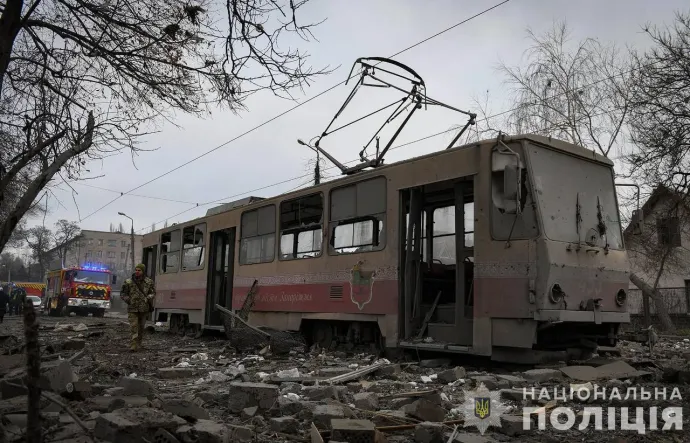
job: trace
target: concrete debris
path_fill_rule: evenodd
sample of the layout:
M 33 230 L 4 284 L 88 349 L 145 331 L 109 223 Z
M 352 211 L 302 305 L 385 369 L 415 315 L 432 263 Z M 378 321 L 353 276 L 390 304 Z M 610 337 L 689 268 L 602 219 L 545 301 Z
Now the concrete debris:
M 239 353 L 226 339 L 182 337 L 165 332 L 146 333 L 144 352 L 128 353 L 128 328 L 119 318 L 82 319 L 88 333 L 72 331 L 81 323 L 58 324 L 51 318 L 41 317 L 42 387 L 47 391 L 60 395 L 82 424 L 46 398 L 41 403 L 46 442 L 92 442 L 82 425 L 99 441 L 134 441 L 198 443 L 242 442 L 273 443 L 293 441 L 423 443 L 448 442 L 455 425 L 459 427 L 453 441 L 463 443 L 569 441 L 581 434 L 566 435 L 548 425 L 546 431 L 524 433 L 522 407 L 539 407 L 532 415 L 534 429 L 538 412 L 549 412 L 560 406 L 571 406 L 581 422 L 583 408 L 610 404 L 593 398 L 595 388 L 619 388 L 623 397 L 627 388 L 643 386 L 649 391 L 666 386 L 668 394 L 677 385 L 690 382 L 690 340 L 661 337 L 651 355 L 643 344 L 624 342 L 619 345 L 620 356 L 604 358 L 601 353 L 586 361 L 576 361 L 518 372 L 505 372 L 510 366 L 473 367 L 464 359 L 446 356 L 419 361 L 377 359 L 368 348 L 345 347 L 331 350 L 297 350 L 279 355 L 269 347 L 252 355 Z M 0 414 L 4 430 L 21 434 L 26 427 L 25 355 L 0 355 Z M 501 427 L 490 426 L 483 435 L 468 427 L 461 427 L 466 413 L 466 392 L 481 384 L 499 393 L 506 410 L 500 419 Z M 577 395 L 570 399 L 556 401 L 538 396 L 543 388 L 553 395 L 553 388 L 573 390 Z M 21 352 L 21 324 L 11 325 L 5 343 Z M 684 430 L 675 432 L 676 441 L 690 441 Z M 632 406 L 647 406 L 629 399 L 621 403 Z M 535 398 L 527 397 L 523 388 L 534 389 Z M 604 441 L 591 434 L 590 443 Z

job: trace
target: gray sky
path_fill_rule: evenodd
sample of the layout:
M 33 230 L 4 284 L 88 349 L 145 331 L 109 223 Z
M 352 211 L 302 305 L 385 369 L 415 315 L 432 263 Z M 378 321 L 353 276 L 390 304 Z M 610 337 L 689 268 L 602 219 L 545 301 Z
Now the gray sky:
M 499 59 L 513 66 L 519 63 L 528 44 L 525 29 L 530 27 L 538 33 L 548 30 L 555 20 L 567 19 L 573 40 L 589 37 L 643 49 L 649 44 L 640 27 L 647 21 L 659 25 L 672 22 L 674 10 L 688 7 L 684 0 L 592 0 L 566 1 L 513 0 L 508 3 L 472 21 L 400 55 L 395 59 L 415 69 L 425 81 L 430 96 L 456 107 L 475 111 L 472 99 L 489 89 L 492 100 L 490 112 L 496 113 L 509 108 L 501 75 L 495 69 Z M 250 134 L 181 169 L 137 190 L 133 194 L 198 203 L 234 196 L 224 202 L 252 195 L 268 197 L 291 190 L 308 181 L 308 177 L 247 194 L 251 190 L 307 174 L 307 159 L 313 155 L 295 142 L 299 138 L 309 140 L 324 129 L 350 90 L 350 84 L 340 87 Z M 389 56 L 495 4 L 498 0 L 467 1 L 463 0 L 366 0 L 324 1 L 315 0 L 303 9 L 302 21 L 328 19 L 313 32 L 320 41 L 302 46 L 312 54 L 311 63 L 316 67 L 341 65 L 333 74 L 319 78 L 304 94 L 294 91 L 298 100 L 304 100 L 344 80 L 357 57 Z M 250 98 L 247 103 L 249 110 L 239 115 L 220 112 L 205 120 L 179 114 L 176 122 L 183 128 L 163 124 L 161 132 L 144 139 L 141 147 L 157 151 L 140 153 L 133 164 L 129 152 L 89 164 L 91 174 L 104 177 L 73 185 L 82 219 L 118 195 L 92 186 L 124 192 L 213 148 L 291 107 L 293 103 L 264 92 Z M 125 196 L 80 223 L 83 229 L 107 230 L 110 223 L 122 222 L 129 229 L 129 221 L 117 215 L 120 210 L 134 218 L 136 231 L 157 222 L 160 229 L 166 218 L 190 208 L 192 204 Z M 427 111 L 418 111 L 398 139 L 396 145 L 465 123 L 465 116 L 448 110 L 431 108 Z M 355 159 L 363 144 L 373 133 L 372 125 L 357 126 L 324 139 L 322 146 L 343 162 Z M 62 184 L 49 199 L 50 213 L 44 222 L 50 227 L 59 218 L 79 221 L 71 190 Z M 387 163 L 441 149 L 451 140 L 451 133 L 390 152 L 386 158 Z M 371 88 L 356 96 L 349 114 L 353 118 L 377 109 L 364 96 L 380 94 L 377 89 Z M 168 221 L 181 222 L 203 215 L 211 205 L 194 209 Z M 31 220 L 32 225 L 43 220 Z

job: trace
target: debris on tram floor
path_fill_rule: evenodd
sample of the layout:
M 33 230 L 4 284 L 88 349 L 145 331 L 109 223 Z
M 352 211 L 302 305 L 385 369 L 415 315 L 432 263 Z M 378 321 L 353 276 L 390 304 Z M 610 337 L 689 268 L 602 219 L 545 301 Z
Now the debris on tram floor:
M 46 442 L 88 441 L 211 442 L 308 442 L 443 443 L 449 441 L 474 443 L 564 441 L 604 442 L 618 436 L 629 442 L 646 440 L 688 441 L 689 431 L 651 431 L 644 435 L 624 430 L 610 431 L 578 430 L 585 407 L 612 406 L 591 395 L 599 388 L 619 389 L 624 398 L 627 388 L 645 386 L 649 390 L 679 388 L 684 406 L 690 396 L 690 339 L 661 337 L 651 356 L 642 343 L 622 342 L 620 358 L 595 357 L 590 360 L 541 368 L 511 368 L 487 364 L 486 368 L 464 365 L 461 358 L 437 358 L 390 361 L 366 352 L 306 349 L 305 345 L 274 353 L 272 347 L 253 347 L 251 352 L 238 352 L 228 340 L 206 337 L 196 339 L 159 332 L 146 334 L 143 352 L 128 353 L 128 328 L 120 319 L 59 319 L 58 329 L 55 320 L 41 317 L 40 344 L 41 349 L 42 427 Z M 24 345 L 20 321 L 3 322 L 0 362 L 0 429 L 6 442 L 22 442 L 28 425 L 24 354 L 12 353 Z M 467 419 L 471 392 L 482 386 L 498 394 L 502 407 L 498 425 L 488 427 L 483 435 Z M 576 426 L 569 430 L 536 429 L 539 413 L 549 413 L 565 403 L 553 397 L 554 388 L 573 390 L 587 397 L 564 400 L 576 412 Z M 523 429 L 523 407 L 533 407 L 530 430 Z M 646 406 L 644 400 L 622 398 L 619 405 Z M 675 402 L 651 400 L 660 409 Z M 683 417 L 684 429 L 688 429 L 687 417 Z M 541 396 L 545 389 L 551 398 Z M 658 416 L 659 430 L 664 422 Z

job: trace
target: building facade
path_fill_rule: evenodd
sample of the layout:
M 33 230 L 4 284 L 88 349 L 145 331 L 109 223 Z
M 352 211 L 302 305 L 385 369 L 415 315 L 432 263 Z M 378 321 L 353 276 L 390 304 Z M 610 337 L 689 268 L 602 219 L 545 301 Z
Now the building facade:
M 69 267 L 74 266 L 80 266 L 88 263 L 104 265 L 114 274 L 118 276 L 118 281 L 132 273 L 133 267 L 142 260 L 142 235 L 134 235 L 135 264 L 131 262 L 131 233 L 87 230 L 82 230 L 80 236 L 71 243 L 66 252 L 63 264 L 56 251 L 51 251 L 51 257 L 49 269 L 54 269 L 63 266 Z
M 633 226 L 628 226 L 625 232 L 625 240 L 632 271 L 653 287 L 658 278 L 657 288 L 670 314 L 674 315 L 687 316 L 690 312 L 690 210 L 682 197 L 665 187 L 659 187 L 651 195 L 642 208 L 644 228 L 642 234 L 632 235 Z M 630 287 L 629 308 L 631 314 L 642 314 L 642 292 L 631 283 Z M 654 303 L 650 303 L 650 313 L 655 314 Z

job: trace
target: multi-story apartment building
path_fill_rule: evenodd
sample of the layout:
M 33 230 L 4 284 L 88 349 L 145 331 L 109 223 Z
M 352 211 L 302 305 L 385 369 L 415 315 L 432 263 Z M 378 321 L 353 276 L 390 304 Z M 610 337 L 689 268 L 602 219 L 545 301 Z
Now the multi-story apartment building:
M 134 235 L 135 264 L 131 263 L 131 233 L 87 230 L 82 230 L 80 236 L 71 243 L 64 257 L 64 263 L 62 263 L 58 253 L 54 250 L 49 252 L 51 254 L 50 267 L 52 269 L 62 266 L 77 266 L 89 263 L 98 263 L 106 266 L 118 277 L 118 281 L 123 281 L 122 278 L 131 274 L 134 266 L 142 260 L 142 235 Z

